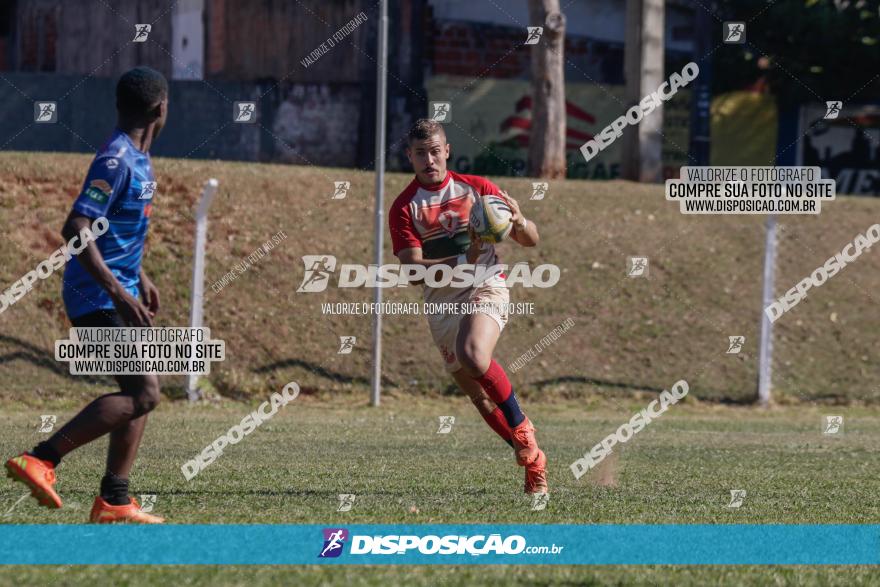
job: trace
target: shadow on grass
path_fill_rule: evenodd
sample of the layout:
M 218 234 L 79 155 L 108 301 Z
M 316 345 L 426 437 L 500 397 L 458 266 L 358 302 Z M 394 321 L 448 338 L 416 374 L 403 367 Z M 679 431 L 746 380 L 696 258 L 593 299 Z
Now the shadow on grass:
M 17 361 L 23 361 L 41 369 L 47 370 L 67 379 L 94 384 L 107 385 L 115 385 L 111 376 L 94 376 L 74 375 L 70 374 L 68 364 L 56 361 L 53 353 L 49 352 L 30 343 L 11 336 L 0 334 L 0 342 L 19 347 L 21 350 L 14 351 L 0 356 L 0 366 Z
M 217 496 L 221 497 L 230 495 L 275 497 L 286 496 L 309 496 L 336 499 L 340 492 L 345 492 L 343 488 L 331 489 L 312 489 L 308 488 L 276 489 L 220 489 L 196 488 L 192 489 L 176 487 L 171 489 L 163 487 L 160 493 L 165 496 L 195 496 L 202 497 Z M 369 496 L 385 496 L 394 497 L 404 494 L 408 496 L 431 495 L 431 491 L 425 489 L 417 490 L 413 489 L 399 490 L 376 490 L 370 489 Z M 455 491 L 458 496 L 479 496 L 496 495 L 491 489 L 463 489 Z M 158 487 L 154 488 L 147 487 L 138 491 L 141 492 L 158 491 Z M 83 498 L 93 494 L 82 492 Z M 77 492 L 69 492 L 75 495 Z
M 575 383 L 630 391 L 651 392 L 659 395 L 665 389 L 654 386 L 611 381 L 581 376 L 563 376 L 542 380 L 529 384 L 540 390 L 549 386 L 567 383 Z M 707 389 L 701 386 L 700 400 L 729 405 L 741 405 L 746 406 L 755 404 L 754 398 L 746 397 L 732 397 L 720 391 Z
M 353 383 L 366 385 L 370 385 L 370 379 L 366 377 L 345 375 L 340 373 L 331 371 L 323 367 L 313 363 L 299 359 L 287 359 L 278 361 L 259 367 L 253 369 L 254 373 L 264 374 L 279 370 L 292 367 L 300 367 L 306 369 L 315 374 L 330 380 L 341 383 Z M 382 385 L 399 386 L 395 381 L 383 375 L 381 379 Z
M 604 395 L 603 387 L 619 390 L 623 392 L 650 392 L 658 395 L 664 390 L 660 387 L 599 379 L 581 376 L 563 376 L 517 385 L 513 389 L 523 388 L 527 390 L 535 389 L 539 391 L 551 386 L 567 383 L 590 385 L 599 388 L 598 395 Z M 732 397 L 722 392 L 702 389 L 700 400 L 726 405 L 750 406 L 755 404 L 754 398 L 748 397 Z M 453 383 L 448 385 L 439 393 L 443 396 L 456 396 L 462 394 L 457 385 Z M 709 391 L 709 396 L 704 392 Z
M 563 376 L 537 381 L 530 385 L 542 389 L 552 385 L 556 385 L 566 383 L 577 383 L 590 385 L 598 387 L 606 387 L 630 391 L 647 391 L 659 394 L 664 390 L 658 387 L 639 385 L 629 383 L 612 381 L 580 376 Z
M 95 384 L 114 385 L 113 379 L 108 376 L 75 376 L 70 374 L 66 364 L 57 362 L 52 354 L 30 343 L 11 336 L 0 334 L 0 341 L 23 349 L 0 355 L 0 366 L 19 360 L 24 361 L 68 379 Z M 370 385 L 369 377 L 347 375 L 329 370 L 322 366 L 300 359 L 285 359 L 254 368 L 253 372 L 259 374 L 268 374 L 285 368 L 298 367 L 306 369 L 323 378 L 339 383 Z M 660 394 L 664 388 L 579 376 L 562 376 L 529 383 L 522 387 L 542 389 L 552 386 L 567 383 L 582 384 L 628 391 L 646 391 Z M 752 405 L 755 401 L 749 397 L 732 397 L 720 391 L 703 389 L 700 399 L 728 405 Z M 173 399 L 185 398 L 185 387 L 179 383 L 167 386 L 163 384 L 163 392 Z M 439 393 L 444 396 L 452 396 L 460 393 L 456 384 L 450 383 Z M 397 382 L 383 375 L 381 382 L 383 386 L 399 387 Z

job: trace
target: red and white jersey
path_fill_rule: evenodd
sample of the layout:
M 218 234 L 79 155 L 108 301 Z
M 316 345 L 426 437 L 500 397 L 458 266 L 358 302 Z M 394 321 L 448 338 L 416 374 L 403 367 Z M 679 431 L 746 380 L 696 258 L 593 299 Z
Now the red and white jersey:
M 389 223 L 394 255 L 407 248 L 422 248 L 424 259 L 436 259 L 454 256 L 465 253 L 470 244 L 468 230 L 470 209 L 478 195 L 500 194 L 499 188 L 485 178 L 448 171 L 444 181 L 434 186 L 424 186 L 416 177 L 393 203 L 389 213 Z M 425 301 L 432 301 L 459 297 L 469 294 L 469 288 L 433 288 L 425 286 Z M 499 263 L 494 246 L 485 242 L 476 264 L 489 266 Z M 505 287 L 503 274 L 499 269 L 483 284 Z

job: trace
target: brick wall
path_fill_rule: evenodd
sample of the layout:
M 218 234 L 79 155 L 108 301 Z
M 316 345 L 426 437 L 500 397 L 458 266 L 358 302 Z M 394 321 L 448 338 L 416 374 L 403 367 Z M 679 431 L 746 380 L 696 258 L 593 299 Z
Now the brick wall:
M 375 67 L 372 56 L 375 51 L 368 43 L 370 32 L 377 24 L 377 3 L 370 0 L 335 0 L 331 2 L 316 0 L 291 1 L 263 0 L 234 1 L 230 0 L 205 0 L 207 74 L 214 78 L 247 80 L 264 79 L 288 80 L 301 83 L 353 83 L 360 82 L 363 68 Z M 342 27 L 363 11 L 367 18 L 336 42 L 332 49 L 320 57 L 314 65 L 304 66 L 301 60 L 321 46 Z
M 527 33 L 524 28 L 472 22 L 443 20 L 432 20 L 429 28 L 431 37 L 426 42 L 427 58 L 431 71 L 435 75 L 453 75 L 469 77 L 529 79 L 531 75 L 530 66 L 530 46 L 524 45 Z M 573 82 L 623 84 L 623 44 L 599 41 L 567 35 L 565 42 L 566 78 Z
M 10 69 L 9 58 L 9 41 L 8 37 L 0 37 L 0 71 L 4 71 Z
M 207 54 L 206 58 L 207 62 L 205 71 L 206 75 L 215 75 L 224 71 L 226 46 L 225 21 L 226 17 L 225 4 L 226 0 L 207 0 L 205 6 L 207 24 L 205 29 L 206 39 L 205 46 Z
M 491 67 L 489 77 L 506 78 L 528 77 L 529 73 L 529 47 L 522 44 L 526 36 L 517 29 L 476 23 L 449 21 L 433 21 L 432 36 L 428 43 L 428 51 L 433 73 L 439 75 L 445 74 L 473 77 L 479 77 Z
M 171 11 L 167 0 L 121 0 L 113 3 L 91 0 L 23 0 L 13 5 L 0 1 L 0 18 L 8 19 L 0 27 L 4 31 L 0 36 L 7 39 L 9 60 L 0 61 L 0 68 L 13 71 L 32 72 L 47 72 L 114 77 L 136 65 L 149 65 L 167 76 L 171 74 L 171 57 L 166 48 L 171 42 Z M 136 23 L 152 23 L 153 27 L 147 43 L 132 43 Z

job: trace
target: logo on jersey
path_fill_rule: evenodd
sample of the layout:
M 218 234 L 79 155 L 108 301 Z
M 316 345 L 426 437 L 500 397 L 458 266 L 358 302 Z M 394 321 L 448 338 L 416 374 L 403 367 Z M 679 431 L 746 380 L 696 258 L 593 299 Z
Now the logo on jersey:
M 325 291 L 329 282 L 330 276 L 335 269 L 336 265 L 336 258 L 331 255 L 307 255 L 302 257 L 305 268 L 305 274 L 302 282 L 297 291 L 301 293 L 306 292 L 311 293 Z
M 342 554 L 344 545 L 349 536 L 349 530 L 342 528 L 325 528 L 323 531 L 323 546 L 318 558 L 334 558 L 338 557 Z
M 34 107 L 34 120 L 38 123 L 57 123 L 57 106 L 56 102 L 35 102 Z
M 90 182 L 88 187 L 85 191 L 86 196 L 99 204 L 104 204 L 108 201 L 112 191 L 112 186 L 107 181 L 100 179 L 95 179 Z
M 438 215 L 438 221 L 447 234 L 451 236 L 456 233 L 460 225 L 460 218 L 457 212 L 451 210 L 447 210 Z
M 157 185 L 157 181 L 150 181 L 146 182 L 143 182 L 139 198 L 141 200 L 151 200 L 155 192 Z

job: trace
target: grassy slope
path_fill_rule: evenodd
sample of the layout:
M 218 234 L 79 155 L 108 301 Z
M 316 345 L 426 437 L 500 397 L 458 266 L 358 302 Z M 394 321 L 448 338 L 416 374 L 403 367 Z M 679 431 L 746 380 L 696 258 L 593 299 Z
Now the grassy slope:
M 755 391 L 764 218 L 741 216 L 689 218 L 663 199 L 661 187 L 618 182 L 554 181 L 545 201 L 531 202 L 529 180 L 503 178 L 498 182 L 520 200 L 526 214 L 542 227 L 542 244 L 532 251 L 503 244 L 501 254 L 504 262 L 557 263 L 563 270 L 562 282 L 550 290 L 513 290 L 512 301 L 534 301 L 536 315 L 513 317 L 497 352 L 504 365 L 515 359 L 565 318 L 574 317 L 576 327 L 513 378 L 520 393 L 550 399 L 596 391 L 619 396 L 622 390 L 658 390 L 683 377 L 691 382 L 693 393 L 703 399 L 745 400 Z M 351 170 L 222 162 L 156 159 L 159 188 L 145 267 L 162 289 L 164 307 L 159 325 L 186 325 L 188 318 L 194 203 L 206 178 L 218 177 L 222 189 L 210 215 L 206 315 L 215 335 L 227 341 L 228 360 L 213 373 L 211 383 L 226 395 L 264 393 L 294 378 L 306 387 L 321 390 L 364 389 L 369 373 L 370 318 L 321 316 L 321 301 L 372 301 L 368 290 L 332 290 L 319 294 L 295 294 L 303 274 L 301 254 L 332 253 L 343 263 L 371 262 L 373 174 Z M 880 274 L 880 256 L 870 251 L 777 322 L 775 381 L 779 400 L 878 400 L 880 367 L 876 359 L 880 325 L 874 294 Z M 0 157 L 0 283 L 10 284 L 61 244 L 57 233 L 89 162 L 88 155 L 2 153 Z M 31 402 L 59 396 L 74 402 L 92 394 L 90 382 L 68 378 L 51 357 L 53 341 L 66 331 L 57 275 L 0 316 L 0 374 L 5 382 L 2 397 Z M 789 288 L 876 220 L 879 202 L 865 199 L 844 199 L 827 205 L 819 218 L 785 218 L 780 247 L 779 291 Z M 444 390 L 448 384 L 422 317 L 389 317 L 385 322 L 384 370 L 390 394 Z M 280 229 L 290 238 L 216 296 L 210 285 Z M 636 253 L 651 257 L 650 279 L 624 278 L 625 257 Z M 746 335 L 747 347 L 740 356 L 725 356 L 728 335 Z M 356 335 L 360 343 L 352 355 L 336 355 L 339 335 Z M 387 184 L 388 206 L 410 177 L 392 173 Z M 334 180 L 351 180 L 351 193 L 345 200 L 330 200 Z M 419 301 L 417 287 L 386 292 L 390 301 Z M 181 382 L 166 380 L 168 390 Z
M 248 412 L 242 403 L 193 406 L 165 403 L 151 420 L 132 482 L 133 493 L 157 493 L 156 510 L 176 523 L 459 523 L 491 520 L 510 523 L 873 523 L 880 512 L 874 496 L 880 489 L 872 457 L 880 447 L 880 426 L 874 409 L 845 408 L 846 430 L 842 437 L 821 436 L 819 423 L 822 410 L 800 407 L 763 411 L 747 408 L 678 405 L 627 444 L 613 466 L 575 482 L 566 465 L 642 406 L 636 401 L 588 411 L 577 403 L 533 406 L 530 410 L 550 460 L 551 503 L 544 512 L 533 512 L 521 491 L 521 475 L 506 447 L 495 438 L 464 399 L 392 400 L 380 411 L 343 401 L 331 406 L 311 398 L 301 398 L 226 453 L 188 484 L 178 467 Z M 745 568 L 693 567 L 688 569 L 637 567 L 607 569 L 543 568 L 500 569 L 466 568 L 459 571 L 424 567 L 416 569 L 331 570 L 271 568 L 227 570 L 185 568 L 176 570 L 195 584 L 346 584 L 357 574 L 356 584 L 399 584 L 404 578 L 417 584 L 481 584 L 502 578 L 515 584 L 548 584 L 559 581 L 602 584 L 768 584 L 866 584 L 869 569 Z M 8 523 L 78 523 L 84 520 L 102 470 L 103 441 L 74 452 L 59 471 L 59 490 L 67 506 L 52 513 L 24 501 L 2 520 Z M 0 453 L 5 454 L 36 442 L 33 411 L 17 409 L 0 414 Z M 168 574 L 152 570 L 127 570 L 113 578 L 126 584 L 167 584 Z M 64 570 L 65 584 L 86 583 L 105 576 L 106 569 L 80 568 Z M 15 577 L 18 584 L 44 578 L 45 569 L 0 569 L 0 584 Z M 3 512 L 24 492 L 6 481 L 0 485 L 0 502 Z M 438 417 L 452 414 L 458 418 L 451 435 L 436 435 Z M 337 493 L 357 494 L 352 512 L 336 513 Z M 748 495 L 741 509 L 728 509 L 729 489 L 745 489 Z

